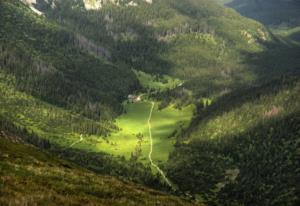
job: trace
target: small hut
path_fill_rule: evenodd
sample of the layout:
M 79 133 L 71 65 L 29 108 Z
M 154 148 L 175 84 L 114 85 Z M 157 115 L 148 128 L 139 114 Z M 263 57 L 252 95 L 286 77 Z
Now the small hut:
M 134 95 L 130 94 L 129 96 L 128 94 L 128 101 L 131 102 L 137 102 L 141 101 L 141 96 Z

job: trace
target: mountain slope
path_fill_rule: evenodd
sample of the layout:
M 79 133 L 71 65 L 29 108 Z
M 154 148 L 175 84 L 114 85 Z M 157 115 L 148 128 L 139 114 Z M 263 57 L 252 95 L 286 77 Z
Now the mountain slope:
M 83 1 L 68 0 L 64 1 L 26 1 L 29 5 L 16 0 L 10 1 L 1 1 L 1 55 L 1 71 L 0 69 L 2 100 L 1 114 L 15 124 L 53 143 L 67 148 L 83 138 L 75 147 L 85 151 L 99 152 L 99 143 L 106 142 L 107 151 L 115 151 L 112 134 L 125 128 L 118 128 L 114 123 L 115 117 L 125 111 L 121 104 L 129 94 L 136 92 L 145 92 L 150 88 L 142 88 L 135 71 L 146 71 L 159 80 L 162 74 L 169 74 L 172 78 L 177 77 L 184 83 L 183 92 L 188 99 L 176 98 L 177 108 L 181 108 L 181 100 L 186 104 L 196 101 L 203 96 L 217 96 L 238 86 L 250 84 L 255 78 L 247 66 L 235 57 L 239 56 L 239 50 L 256 51 L 261 49 L 260 41 L 267 41 L 267 34 L 262 25 L 244 18 L 237 20 L 238 14 L 225 9 L 214 3 L 206 0 L 197 1 L 191 0 L 186 2 L 169 0 L 148 2 L 136 1 L 137 6 L 130 6 L 124 0 L 119 4 L 106 3 L 98 10 L 86 10 Z M 171 137 L 168 148 L 172 150 L 177 133 L 182 130 L 181 125 L 176 132 L 171 130 L 163 138 Z M 133 144 L 138 144 L 136 134 L 130 134 Z M 31 11 L 33 6 L 45 15 Z M 127 156 L 136 151 L 125 151 Z M 160 93 L 160 89 L 154 89 L 154 93 Z M 118 138 L 116 143 L 123 143 Z M 164 160 L 169 155 L 166 152 Z M 125 155 L 122 151 L 118 154 Z M 172 113 L 177 111 L 172 109 Z
M 137 0 L 37 0 L 18 1 L 14 0 L 2 0 L 0 6 L 0 125 L 12 132 L 21 134 L 23 140 L 101 174 L 117 176 L 163 190 L 169 190 L 149 161 L 153 148 L 153 161 L 166 175 L 178 193 L 183 193 L 209 205 L 295 205 L 299 202 L 296 182 L 299 168 L 297 161 L 299 138 L 299 82 L 300 48 L 297 41 L 275 35 L 261 24 L 240 15 L 232 9 L 225 8 L 209 0 L 155 0 L 151 1 Z M 111 199 L 115 198 L 114 194 L 110 194 Z
M 138 82 L 133 72 L 127 69 L 120 68 L 103 58 L 101 58 L 81 48 L 84 40 L 71 32 L 61 27 L 56 24 L 36 15 L 27 7 L 19 1 L 16 0 L 12 1 L 1 1 L 0 10 L 1 8 L 1 48 L 1 70 L 16 77 L 17 85 L 18 89 L 50 103 L 70 109 L 86 116 L 90 118 L 110 120 L 122 111 L 121 103 L 130 92 L 138 88 Z M 99 51 L 100 48 L 93 48 Z
M 0 8 L 0 34 L 0 120 L 5 122 L 4 125 L 11 125 L 13 131 L 26 131 L 27 135 L 26 141 L 43 149 L 50 150 L 83 166 L 103 174 L 119 176 L 155 187 L 161 187 L 158 178 L 152 173 L 150 169 L 140 163 L 127 160 L 123 157 L 106 154 L 101 150 L 95 150 L 97 142 L 102 142 L 114 148 L 112 141 L 106 137 L 121 130 L 113 122 L 117 115 L 123 112 L 122 101 L 132 92 L 140 87 L 136 76 L 132 70 L 127 67 L 113 64 L 109 58 L 100 57 L 84 45 L 78 45 L 78 40 L 74 40 L 77 35 L 53 22 L 47 20 L 43 17 L 36 14 L 24 4 L 18 1 L 0 1 Z
M 124 62 L 135 69 L 154 74 L 168 74 L 186 81 L 186 87 L 194 92 L 196 96 L 202 96 L 208 94 L 217 95 L 223 92 L 224 87 L 233 88 L 250 83 L 258 79 L 260 75 L 256 74 L 255 65 L 248 66 L 245 62 L 245 56 L 241 53 L 254 53 L 263 50 L 262 42 L 270 40 L 268 33 L 259 23 L 243 18 L 233 11 L 222 7 L 211 1 L 205 0 L 190 0 L 186 1 L 172 0 L 154 1 L 150 4 L 142 1 L 132 1 L 138 5 L 134 6 L 127 5 L 128 1 L 122 1 L 118 4 L 105 4 L 99 9 L 85 11 L 83 2 L 70 0 L 64 1 L 57 0 L 54 7 L 49 3 L 41 1 L 35 7 L 44 12 L 47 18 L 53 19 L 62 25 L 84 36 L 95 43 L 111 49 L 113 59 Z
M 299 103 L 300 82 L 298 77 L 285 77 L 260 87 L 237 91 L 224 97 L 207 107 L 200 107 L 193 125 L 170 156 L 167 173 L 170 179 L 179 185 L 185 191 L 190 191 L 200 199 L 204 199 L 209 205 L 297 205 L 299 199 L 296 182 L 299 177 L 299 164 L 298 160 L 299 154 L 300 120 Z
M 22 144 L 17 136 L 0 130 L 0 204 L 3 205 L 86 205 L 117 205 L 148 205 L 181 206 L 195 205 L 185 200 L 140 186 L 126 181 L 122 181 L 112 177 L 106 176 L 99 176 L 89 171 L 59 159 L 41 151 L 31 146 Z
M 299 26 L 300 24 L 299 18 L 300 14 L 300 5 L 299 1 L 295 0 L 278 0 L 275 2 L 271 0 L 234 0 L 228 1 L 216 0 L 218 1 L 222 1 L 221 3 L 226 3 L 226 5 L 235 9 L 243 15 L 257 20 L 267 25 L 277 25 L 284 24 L 292 26 Z

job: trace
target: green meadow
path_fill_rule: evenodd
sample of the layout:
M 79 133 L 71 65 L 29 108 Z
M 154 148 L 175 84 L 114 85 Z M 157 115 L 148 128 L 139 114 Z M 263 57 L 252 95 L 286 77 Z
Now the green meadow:
M 148 122 L 151 106 L 151 101 L 147 99 L 147 97 L 142 94 L 142 101 L 138 102 L 131 102 L 125 101 L 123 105 L 125 112 L 115 120 L 115 124 L 120 129 L 116 132 L 112 132 L 109 136 L 105 138 L 93 135 L 85 138 L 85 140 L 74 145 L 75 148 L 98 152 L 101 151 L 117 156 L 123 156 L 127 159 L 134 157 L 143 162 L 147 163 L 150 146 Z M 152 159 L 156 162 L 163 162 L 167 161 L 169 153 L 173 151 L 174 145 L 176 142 L 176 138 L 184 128 L 188 127 L 192 118 L 195 105 L 186 106 L 180 109 L 175 108 L 173 104 L 161 110 L 159 110 L 158 106 L 160 102 L 155 102 L 155 106 L 153 111 L 151 120 L 153 144 L 153 148 Z M 134 70 L 136 75 L 144 89 L 148 90 L 161 91 L 174 88 L 184 82 L 179 79 L 173 78 L 167 75 L 155 76 L 139 71 Z
M 97 150 L 103 151 L 115 155 L 126 156 L 124 157 L 129 158 L 136 153 L 137 150 L 141 149 L 140 153 L 137 157 L 141 160 L 148 161 L 148 155 L 150 147 L 149 140 L 148 119 L 151 106 L 151 102 L 144 102 L 128 103 L 124 105 L 125 107 L 126 113 L 120 116 L 116 121 L 117 126 L 121 128 L 119 132 L 113 133 L 108 137 L 109 141 L 103 141 L 97 144 Z M 190 106 L 185 107 L 180 110 L 174 108 L 172 105 L 162 110 L 158 110 L 158 103 L 156 103 L 153 112 L 151 120 L 153 143 L 153 154 L 152 156 L 154 161 L 166 161 L 170 152 L 173 150 L 173 146 L 176 141 L 176 134 L 180 132 L 181 129 L 187 127 L 189 124 L 193 113 L 194 107 Z M 141 141 L 138 137 L 139 133 L 142 136 Z
M 11 76 L 0 73 L 0 115 L 5 116 L 16 125 L 20 127 L 25 128 L 43 138 L 67 148 L 77 148 L 85 151 L 104 152 L 117 156 L 124 156 L 127 160 L 134 156 L 139 160 L 144 162 L 148 162 L 148 155 L 150 147 L 148 125 L 147 123 L 151 106 L 150 100 L 144 100 L 140 102 L 130 103 L 127 102 L 123 104 L 125 112 L 115 120 L 115 126 L 98 122 L 94 120 L 90 120 L 68 110 L 48 104 L 22 92 L 18 91 L 14 88 L 14 80 Z M 153 153 L 152 157 L 154 161 L 166 161 L 170 152 L 173 150 L 173 146 L 176 141 L 176 137 L 182 129 L 188 126 L 192 117 L 194 109 L 192 105 L 177 109 L 172 104 L 162 110 L 158 109 L 159 102 L 155 102 L 155 106 L 151 119 L 153 142 Z M 105 136 L 100 134 L 89 134 L 82 130 L 73 128 L 84 128 L 86 127 L 101 128 L 109 131 L 109 135 Z M 161 88 L 167 88 L 171 86 L 170 82 L 176 82 L 180 80 L 171 80 L 161 84 Z M 80 141 L 81 134 L 84 138 Z
M 168 89 L 172 89 L 178 86 L 183 83 L 183 81 L 177 78 L 173 78 L 167 75 L 151 75 L 141 71 L 134 70 L 134 72 L 136 75 L 139 81 L 144 88 L 159 91 L 164 91 Z

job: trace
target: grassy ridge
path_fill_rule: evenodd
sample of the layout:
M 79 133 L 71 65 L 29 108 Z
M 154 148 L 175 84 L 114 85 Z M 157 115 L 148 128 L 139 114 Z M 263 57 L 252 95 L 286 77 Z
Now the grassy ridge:
M 39 205 L 113 205 L 153 205 L 175 206 L 180 205 L 194 205 L 194 204 L 166 194 L 152 190 L 146 188 L 126 181 L 121 181 L 115 178 L 107 176 L 98 176 L 91 172 L 69 163 L 58 159 L 31 146 L 25 145 L 21 143 L 13 143 L 12 140 L 18 141 L 18 137 L 11 134 L 6 133 L 0 130 L 0 205 L 18 205 L 22 204 Z

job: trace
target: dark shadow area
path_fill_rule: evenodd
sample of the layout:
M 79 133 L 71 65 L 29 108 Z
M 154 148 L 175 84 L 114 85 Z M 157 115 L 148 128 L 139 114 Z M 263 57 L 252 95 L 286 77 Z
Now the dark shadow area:
M 257 83 L 259 84 L 265 79 L 271 79 L 275 78 L 284 74 L 290 74 L 299 72 L 300 68 L 300 46 L 297 44 L 293 44 L 280 38 L 273 35 L 271 31 L 269 31 L 272 37 L 272 41 L 260 42 L 260 44 L 264 46 L 264 50 L 258 53 L 253 53 L 242 51 L 241 52 L 243 56 L 244 62 L 249 65 L 253 65 L 253 71 L 257 77 Z
M 292 0 L 288 1 L 284 0 L 276 0 L 278 1 L 270 0 L 235 0 L 225 5 L 232 8 L 241 14 L 245 16 L 256 20 L 261 22 L 266 25 L 276 25 L 285 24 L 292 25 L 297 26 L 295 25 L 300 25 L 300 2 L 297 0 Z
M 255 124 L 255 126 L 242 133 L 231 136 L 226 136 L 216 139 L 195 140 L 188 144 L 178 145 L 174 152 L 170 155 L 170 159 L 167 166 L 167 173 L 171 180 L 178 185 L 184 191 L 188 191 L 192 194 L 201 194 L 201 197 L 205 199 L 208 205 L 224 205 L 228 206 L 233 205 L 254 205 L 258 206 L 273 205 L 297 205 L 299 201 L 296 181 L 300 178 L 298 171 L 299 165 L 298 161 L 297 150 L 299 137 L 294 134 L 299 134 L 300 130 L 300 112 L 299 110 L 294 113 L 289 115 L 271 119 L 265 122 Z
M 291 40 L 296 41 L 300 43 L 300 31 L 292 33 L 289 37 Z

